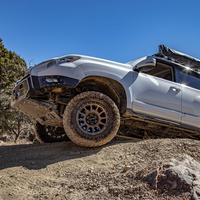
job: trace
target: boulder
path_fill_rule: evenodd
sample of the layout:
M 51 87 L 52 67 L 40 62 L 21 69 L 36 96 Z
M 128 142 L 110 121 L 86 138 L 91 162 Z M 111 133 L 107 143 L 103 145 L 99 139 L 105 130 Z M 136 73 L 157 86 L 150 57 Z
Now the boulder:
M 187 155 L 186 155 L 184 160 L 182 161 L 178 161 L 174 159 L 171 162 L 164 165 L 160 167 L 155 171 L 145 176 L 144 175 L 143 181 L 147 182 L 151 185 L 153 189 L 158 189 L 162 191 L 167 191 L 172 192 L 176 191 L 180 193 L 181 192 L 191 192 L 191 198 L 196 200 L 200 200 L 200 164 L 191 157 Z

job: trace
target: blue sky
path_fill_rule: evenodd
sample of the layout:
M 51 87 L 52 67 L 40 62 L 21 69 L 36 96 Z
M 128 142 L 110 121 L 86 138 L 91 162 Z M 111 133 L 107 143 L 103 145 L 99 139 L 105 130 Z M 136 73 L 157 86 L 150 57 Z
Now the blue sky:
M 159 44 L 164 44 L 169 47 L 200 59 L 200 0 L 106 0 L 6 0 L 0 0 L 1 23 L 0 24 L 0 35 L 6 48 L 10 50 L 14 51 L 24 59 L 25 59 L 28 65 L 31 60 L 36 64 L 48 59 L 69 54 L 79 54 L 97 57 L 125 63 L 140 57 L 157 53 Z

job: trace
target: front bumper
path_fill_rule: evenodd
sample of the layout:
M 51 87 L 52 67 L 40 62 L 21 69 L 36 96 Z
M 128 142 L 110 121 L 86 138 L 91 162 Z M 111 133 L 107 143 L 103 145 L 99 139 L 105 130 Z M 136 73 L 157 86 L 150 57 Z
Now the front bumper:
M 54 125 L 61 126 L 62 122 L 61 123 L 61 118 L 56 114 L 55 109 L 56 102 L 54 102 L 46 100 L 42 100 L 42 98 L 41 97 L 46 95 L 50 93 L 53 89 L 58 88 L 74 88 L 80 82 L 76 79 L 73 79 L 68 77 L 60 76 L 41 76 L 43 77 L 32 76 L 28 75 L 16 84 L 12 92 L 11 99 L 11 107 L 16 108 L 16 109 L 33 118 L 40 122 L 42 124 L 50 125 Z M 45 124 L 47 120 L 49 124 Z M 50 119 L 48 120 L 45 119 Z
M 11 99 L 11 107 L 16 107 L 16 104 L 26 98 L 28 93 L 30 89 L 30 87 L 28 83 L 28 78 L 26 78 L 24 79 L 15 85 L 15 86 L 12 92 Z

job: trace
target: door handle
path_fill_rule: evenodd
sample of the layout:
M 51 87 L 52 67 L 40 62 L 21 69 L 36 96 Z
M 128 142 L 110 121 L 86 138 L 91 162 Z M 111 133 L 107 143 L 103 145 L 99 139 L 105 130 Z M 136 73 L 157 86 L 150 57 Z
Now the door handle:
M 179 93 L 180 89 L 172 86 L 169 88 L 172 89 L 174 91 L 178 91 Z

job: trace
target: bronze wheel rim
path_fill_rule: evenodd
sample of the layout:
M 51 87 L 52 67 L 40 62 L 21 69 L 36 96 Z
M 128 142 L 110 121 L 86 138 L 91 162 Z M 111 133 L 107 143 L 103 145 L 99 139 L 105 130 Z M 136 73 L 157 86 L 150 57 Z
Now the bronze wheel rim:
M 79 107 L 76 117 L 76 121 L 78 126 L 81 131 L 86 132 L 84 133 L 95 135 L 93 134 L 98 134 L 104 131 L 108 125 L 109 121 L 109 114 L 107 108 L 100 103 L 98 102 L 88 102 L 84 104 Z

